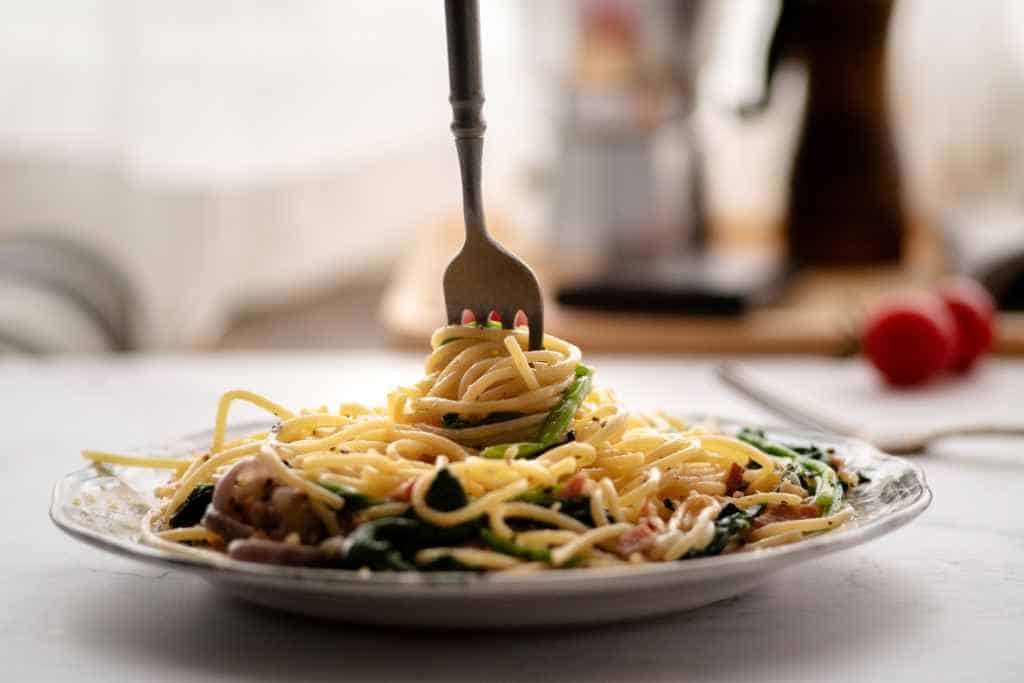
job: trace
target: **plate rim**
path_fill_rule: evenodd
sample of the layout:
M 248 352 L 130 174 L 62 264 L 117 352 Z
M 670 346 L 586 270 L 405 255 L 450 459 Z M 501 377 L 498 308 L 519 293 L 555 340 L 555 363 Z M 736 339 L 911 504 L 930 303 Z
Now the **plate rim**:
M 920 485 L 920 494 L 898 509 L 869 522 L 806 539 L 796 543 L 762 549 L 752 552 L 626 567 L 565 569 L 521 575 L 481 574 L 470 572 L 376 572 L 331 568 L 290 567 L 238 561 L 224 555 L 195 556 L 154 547 L 132 539 L 113 536 L 79 524 L 64 514 L 62 491 L 74 478 L 96 473 L 96 465 L 88 465 L 63 475 L 53 486 L 48 516 L 56 527 L 73 538 L 112 554 L 166 567 L 201 573 L 212 579 L 222 578 L 306 591 L 310 589 L 336 593 L 348 590 L 394 596 L 406 596 L 426 591 L 441 598 L 446 595 L 463 596 L 467 593 L 540 594 L 551 591 L 562 593 L 650 583 L 700 581 L 709 574 L 719 577 L 744 573 L 752 567 L 766 567 L 769 571 L 857 546 L 897 530 L 922 514 L 935 498 L 922 467 L 911 460 L 891 455 L 860 439 L 823 432 L 776 425 L 752 425 L 748 422 L 719 416 L 683 414 L 689 420 L 717 420 L 719 424 L 745 426 L 804 439 L 841 443 L 880 460 L 897 461 Z M 178 442 L 194 442 L 213 433 L 208 428 L 164 443 L 159 449 Z M 265 427 L 266 421 L 239 423 L 230 432 Z

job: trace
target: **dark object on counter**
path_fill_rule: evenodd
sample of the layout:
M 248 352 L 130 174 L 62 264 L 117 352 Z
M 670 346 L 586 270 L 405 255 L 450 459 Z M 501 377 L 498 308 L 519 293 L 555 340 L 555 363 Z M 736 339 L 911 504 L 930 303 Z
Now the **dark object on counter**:
M 787 244 L 790 258 L 796 266 L 869 264 L 899 261 L 902 254 L 905 220 L 897 159 L 886 108 L 885 77 L 885 44 L 893 2 L 886 0 L 783 0 L 767 57 L 764 77 L 770 81 L 781 61 L 798 60 L 806 66 L 808 77 L 806 112 L 791 175 L 787 222 Z M 762 101 L 745 103 L 740 111 L 747 116 L 762 109 L 769 87 Z M 774 30 L 769 22 L 761 30 Z
M 942 231 L 947 259 L 953 271 L 973 277 L 986 288 L 993 297 L 999 310 L 1008 311 L 1024 311 L 1024 211 L 1008 204 L 997 206 L 977 206 L 965 205 L 947 211 L 943 218 Z
M 686 315 L 722 316 L 726 317 L 742 315 L 752 308 L 769 304 L 780 294 L 789 274 L 776 260 L 768 258 L 746 258 L 736 255 L 716 255 L 709 252 L 672 260 L 665 259 L 642 268 L 624 268 L 595 280 L 562 287 L 557 294 L 557 300 L 562 305 L 599 310 Z

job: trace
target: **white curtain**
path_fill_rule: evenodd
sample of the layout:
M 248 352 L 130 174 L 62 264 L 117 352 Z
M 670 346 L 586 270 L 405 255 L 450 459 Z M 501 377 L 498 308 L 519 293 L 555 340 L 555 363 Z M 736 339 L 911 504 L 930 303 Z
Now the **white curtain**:
M 419 225 L 459 206 L 458 176 L 451 137 L 442 0 L 303 1 L 113 0 L 0 1 L 0 97 L 0 236 L 27 230 L 67 235 L 105 251 L 128 274 L 143 301 L 140 335 L 146 347 L 185 347 L 215 340 L 232 309 L 241 303 L 284 299 L 388 265 Z M 519 6 L 514 2 L 483 2 L 482 14 L 488 139 L 485 154 L 485 192 L 499 204 L 519 190 L 521 170 L 536 137 Z

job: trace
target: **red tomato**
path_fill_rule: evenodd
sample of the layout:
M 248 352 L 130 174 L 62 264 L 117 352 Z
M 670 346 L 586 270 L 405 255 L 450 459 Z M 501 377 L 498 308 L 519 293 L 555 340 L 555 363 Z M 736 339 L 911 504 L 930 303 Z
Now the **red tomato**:
M 954 318 L 957 330 L 954 351 L 948 366 L 952 370 L 964 372 L 968 370 L 974 365 L 978 358 L 991 348 L 994 335 L 995 306 L 992 298 L 986 289 L 975 281 L 964 277 L 958 277 L 940 283 L 937 292 Z
M 954 351 L 956 336 L 956 323 L 939 296 L 923 291 L 912 291 L 895 294 L 880 302 L 868 315 L 863 330 L 863 348 L 868 358 L 890 385 L 909 386 L 923 383 L 933 378 L 946 368 Z

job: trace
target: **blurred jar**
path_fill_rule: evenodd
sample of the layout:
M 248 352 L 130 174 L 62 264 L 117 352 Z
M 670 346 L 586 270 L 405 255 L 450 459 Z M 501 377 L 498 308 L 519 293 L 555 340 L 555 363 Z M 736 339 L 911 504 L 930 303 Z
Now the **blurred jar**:
M 530 18 L 536 31 L 528 31 L 535 44 L 534 57 L 547 77 L 555 113 L 555 133 L 549 241 L 559 251 L 560 271 L 569 274 L 601 268 L 610 261 L 649 259 L 655 255 L 678 254 L 704 237 L 703 191 L 700 152 L 690 122 L 694 54 L 693 35 L 699 14 L 700 2 L 585 0 L 578 3 L 532 4 Z

